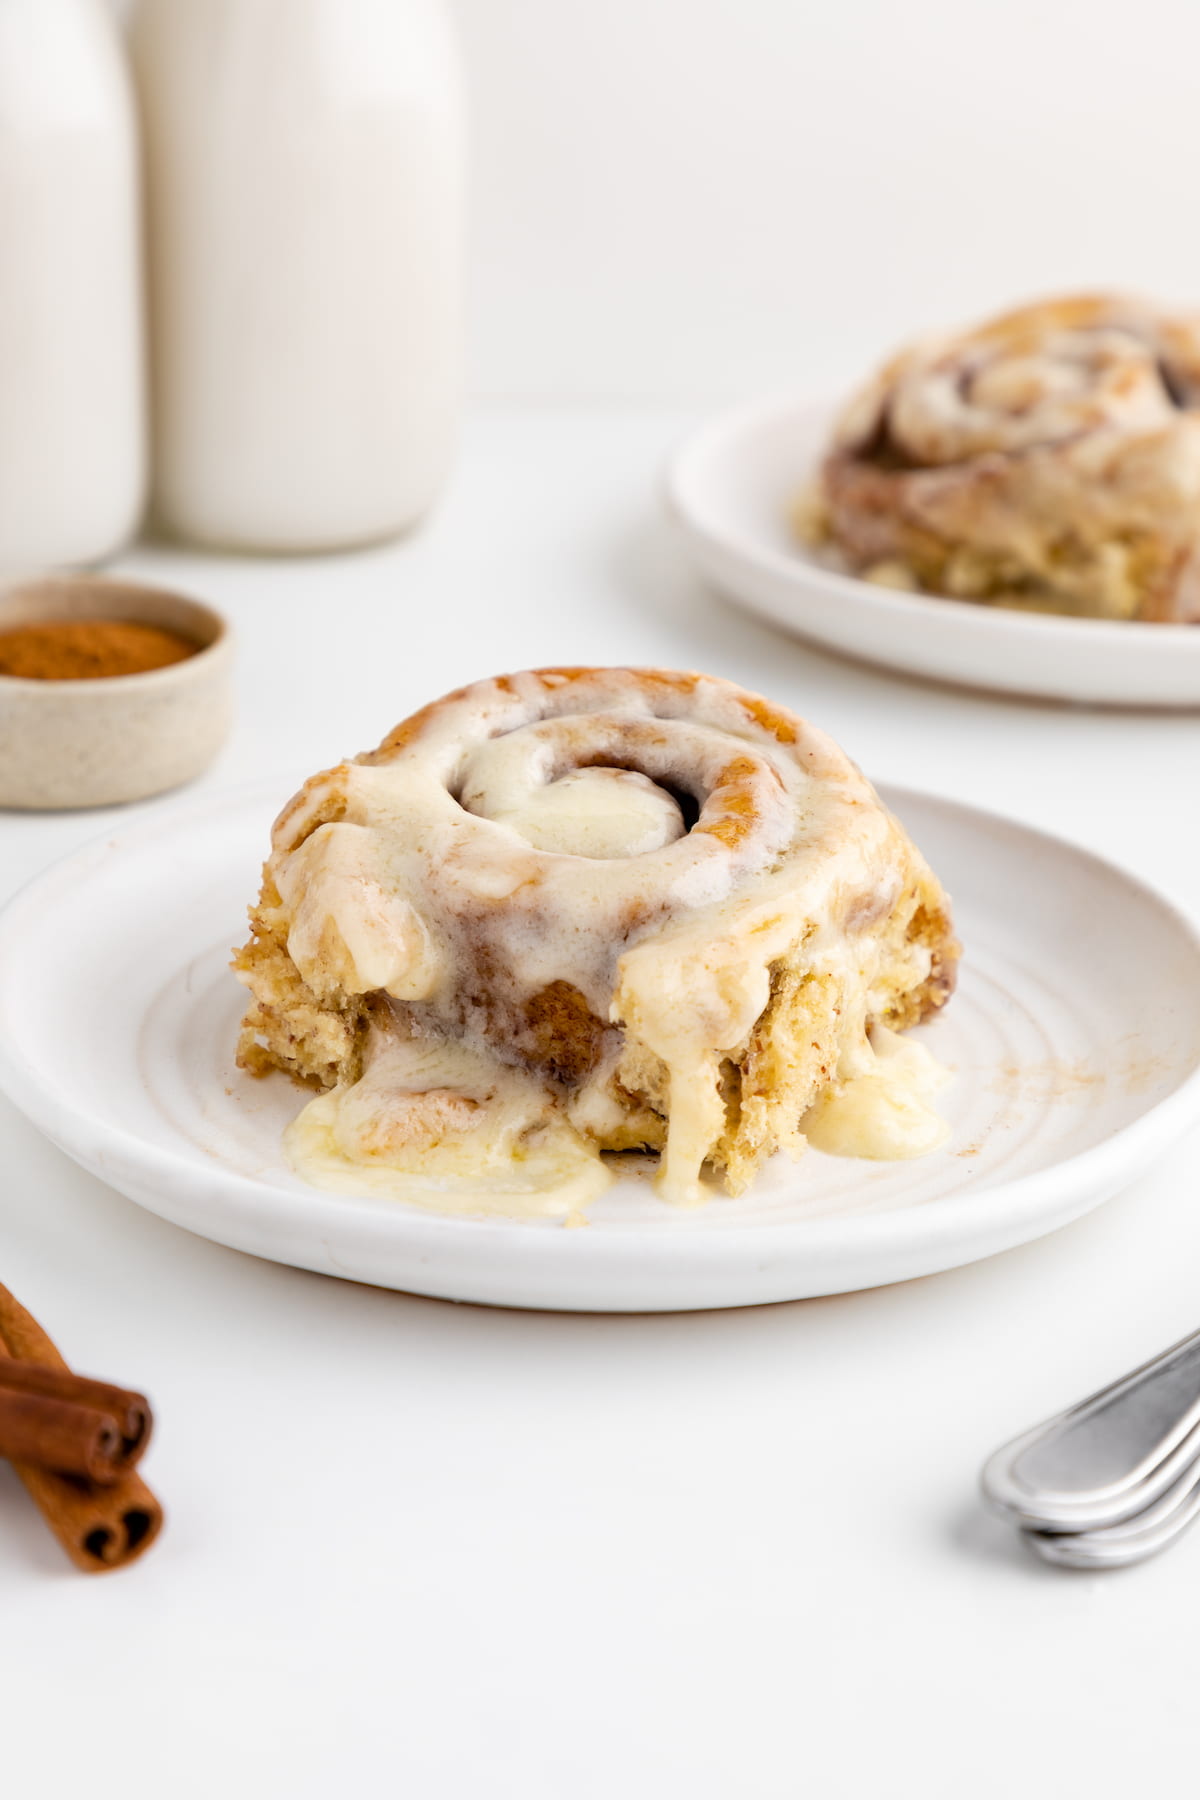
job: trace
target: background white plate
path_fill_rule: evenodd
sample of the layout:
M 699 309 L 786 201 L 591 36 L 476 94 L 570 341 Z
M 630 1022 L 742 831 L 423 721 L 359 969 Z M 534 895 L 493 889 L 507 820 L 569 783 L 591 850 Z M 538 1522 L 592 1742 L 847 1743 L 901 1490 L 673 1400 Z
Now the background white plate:
M 666 502 L 700 571 L 730 597 L 789 629 L 848 654 L 915 674 L 977 687 L 1079 702 L 1171 707 L 1200 705 L 1200 626 L 1138 624 L 1032 615 L 958 601 L 898 593 L 828 569 L 806 551 L 789 526 L 789 512 L 826 442 L 834 411 L 828 405 L 778 400 L 724 414 L 692 435 L 670 460 L 665 479 Z
M 513 1305 L 595 1310 L 675 1310 L 784 1300 L 886 1283 L 968 1262 L 1049 1231 L 1114 1194 L 1200 1114 L 1200 938 L 1167 903 L 1115 868 L 1048 836 L 966 807 L 900 790 L 889 797 L 951 890 L 967 951 L 959 992 L 942 1018 L 922 1033 L 957 1076 L 942 1096 L 953 1140 L 928 1158 L 887 1165 L 809 1154 L 799 1166 L 777 1158 L 748 1195 L 682 1213 L 660 1204 L 640 1179 L 623 1179 L 593 1207 L 589 1228 L 444 1217 L 394 1202 L 334 1195 L 307 1187 L 284 1167 L 278 1138 L 304 1096 L 281 1076 L 256 1083 L 236 1071 L 231 1053 L 243 994 L 226 968 L 256 882 L 271 817 L 290 789 L 276 785 L 171 808 L 114 832 L 39 876 L 0 916 L 0 1085 L 67 1154 L 141 1205 L 205 1237 L 276 1261 L 424 1294 Z

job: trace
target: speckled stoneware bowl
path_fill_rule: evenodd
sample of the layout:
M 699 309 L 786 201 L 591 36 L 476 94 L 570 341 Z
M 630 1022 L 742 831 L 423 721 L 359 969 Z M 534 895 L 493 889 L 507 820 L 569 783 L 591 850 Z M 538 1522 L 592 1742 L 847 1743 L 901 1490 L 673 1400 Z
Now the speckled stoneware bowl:
M 184 661 L 143 673 L 96 679 L 42 680 L 0 675 L 0 806 L 27 809 L 65 809 L 113 804 L 147 797 L 191 780 L 211 762 L 227 735 L 231 719 L 232 636 L 225 620 L 213 608 L 180 594 L 130 581 L 87 574 L 26 580 L 0 590 L 0 632 L 40 621 L 99 618 L 120 619 L 164 627 L 202 646 Z

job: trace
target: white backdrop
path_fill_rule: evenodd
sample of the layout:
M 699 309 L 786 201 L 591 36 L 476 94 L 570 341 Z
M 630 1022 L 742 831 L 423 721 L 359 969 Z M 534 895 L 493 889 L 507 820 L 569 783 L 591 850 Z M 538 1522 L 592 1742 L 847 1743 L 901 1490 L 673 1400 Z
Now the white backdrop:
M 784 385 L 838 387 L 904 334 L 1068 284 L 1124 284 L 1200 302 L 1200 5 L 1188 0 L 719 0 L 456 0 L 475 113 L 473 348 L 476 389 L 491 397 L 707 401 Z
M 1195 0 L 453 0 L 471 92 L 474 147 L 471 234 L 472 371 L 476 394 L 501 399 L 703 402 L 787 386 L 839 389 L 906 334 L 1073 285 L 1122 285 L 1200 302 L 1200 4 Z

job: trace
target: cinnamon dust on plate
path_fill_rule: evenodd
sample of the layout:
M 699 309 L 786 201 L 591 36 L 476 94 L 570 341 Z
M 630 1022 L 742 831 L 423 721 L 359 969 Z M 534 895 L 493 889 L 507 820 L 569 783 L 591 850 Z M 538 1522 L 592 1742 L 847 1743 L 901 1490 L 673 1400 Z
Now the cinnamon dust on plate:
M 84 619 L 40 621 L 0 631 L 0 675 L 37 680 L 101 679 L 148 672 L 185 660 L 202 648 L 196 642 L 165 628 L 130 620 L 92 618 Z

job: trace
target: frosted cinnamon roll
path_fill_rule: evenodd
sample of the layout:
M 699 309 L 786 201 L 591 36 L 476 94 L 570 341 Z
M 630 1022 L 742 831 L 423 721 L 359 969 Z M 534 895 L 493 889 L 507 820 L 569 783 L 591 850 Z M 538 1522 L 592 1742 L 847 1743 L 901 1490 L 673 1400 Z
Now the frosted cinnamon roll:
M 436 702 L 397 727 L 378 749 L 312 778 L 281 813 L 237 972 L 251 993 L 238 1056 L 247 1071 L 281 1069 L 320 1090 L 288 1132 L 292 1165 L 317 1185 L 390 1194 L 451 1210 L 572 1216 L 611 1179 L 603 1152 L 658 1151 L 662 1197 L 683 1204 L 704 1198 L 716 1173 L 737 1194 L 774 1150 L 803 1151 L 806 1125 L 826 1147 L 882 1156 L 919 1154 L 945 1130 L 927 1104 L 931 1061 L 894 1035 L 940 1008 L 953 987 L 956 953 L 946 897 L 915 847 L 851 761 L 816 728 L 730 683 L 700 675 L 626 669 L 549 669 L 482 681 Z
M 800 529 L 810 542 L 831 546 L 850 569 L 884 585 L 1006 606 L 1124 620 L 1193 622 L 1200 618 L 1200 315 L 1178 315 L 1133 297 L 1081 296 L 1033 304 L 961 333 L 925 340 L 900 353 L 850 402 L 837 425 L 814 492 L 801 503 Z

